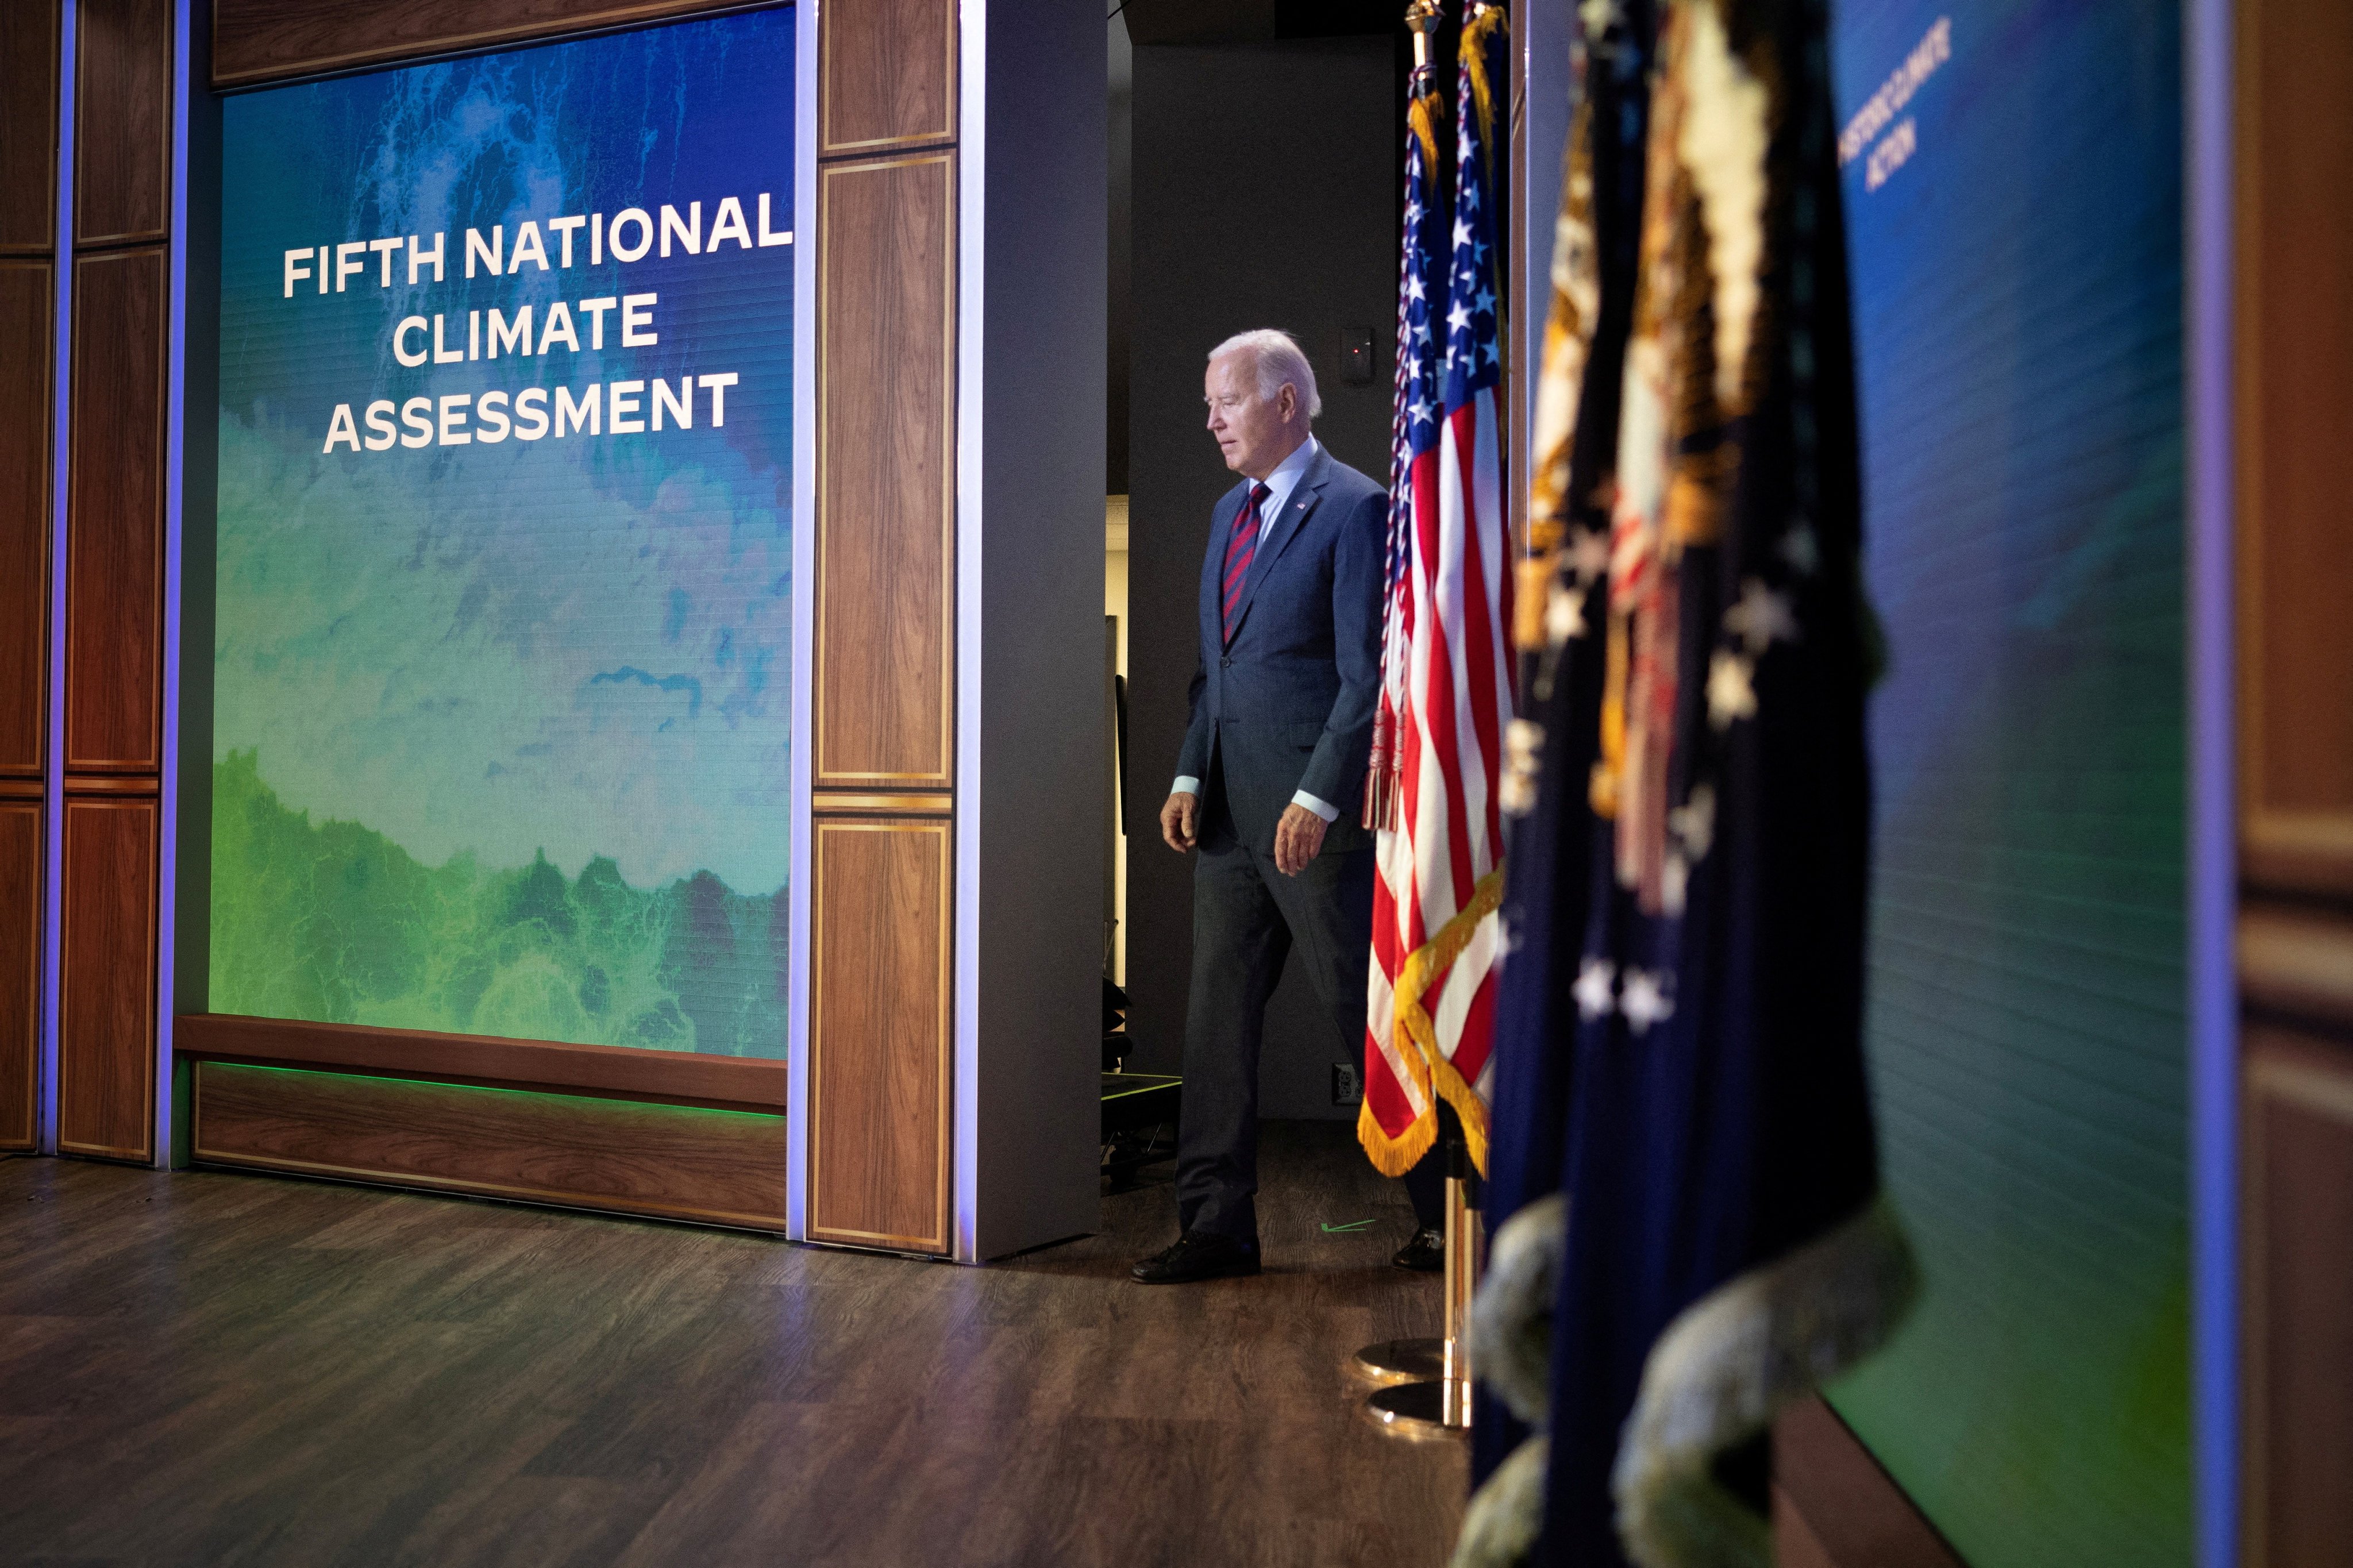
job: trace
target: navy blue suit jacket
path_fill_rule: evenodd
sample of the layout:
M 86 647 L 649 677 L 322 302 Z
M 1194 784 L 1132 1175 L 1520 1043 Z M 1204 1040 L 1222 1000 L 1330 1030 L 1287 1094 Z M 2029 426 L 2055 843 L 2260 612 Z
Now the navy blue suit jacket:
M 1387 496 L 1383 487 L 1320 449 L 1261 542 L 1245 581 L 1234 637 L 1226 644 L 1221 625 L 1222 567 L 1234 522 L 1252 481 L 1243 480 L 1218 502 L 1202 574 L 1198 610 L 1200 656 L 1190 687 L 1190 721 L 1176 772 L 1210 783 L 1213 766 L 1221 769 L 1228 811 L 1241 839 L 1271 852 L 1276 823 L 1295 792 L 1303 790 L 1340 809 L 1324 841 L 1325 852 L 1355 848 L 1368 839 L 1358 820 L 1379 691 Z

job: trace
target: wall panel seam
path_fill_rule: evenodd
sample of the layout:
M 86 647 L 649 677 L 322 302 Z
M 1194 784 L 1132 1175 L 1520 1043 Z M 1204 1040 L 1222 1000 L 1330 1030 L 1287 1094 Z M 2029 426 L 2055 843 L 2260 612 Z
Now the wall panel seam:
M 165 248 L 173 238 L 168 229 L 154 229 L 77 239 L 72 253 L 78 258 L 140 248 Z
M 952 132 L 910 138 L 896 142 L 865 144 L 857 149 L 820 153 L 817 160 L 819 167 L 828 169 L 847 163 L 890 162 L 921 153 L 956 150 L 959 139 Z

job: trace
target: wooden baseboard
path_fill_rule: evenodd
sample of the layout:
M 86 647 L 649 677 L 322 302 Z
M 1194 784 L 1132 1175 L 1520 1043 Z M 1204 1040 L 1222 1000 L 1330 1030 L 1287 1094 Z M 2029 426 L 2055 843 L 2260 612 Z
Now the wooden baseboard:
M 296 1067 L 531 1090 L 543 1089 L 629 1100 L 784 1113 L 789 1070 L 784 1059 L 740 1058 L 676 1051 L 607 1047 L 217 1014 L 183 1014 L 175 1018 L 174 1053 L 179 1058 Z
M 204 1060 L 195 1065 L 191 1152 L 194 1163 L 456 1193 L 772 1231 L 785 1229 L 786 1136 L 783 1116 L 302 1069 Z
M 1786 1410 L 1776 1423 L 1774 1463 L 1774 1528 L 1779 1568 L 1967 1568 L 1965 1563 L 1834 1411 L 1818 1396 L 1810 1397 Z

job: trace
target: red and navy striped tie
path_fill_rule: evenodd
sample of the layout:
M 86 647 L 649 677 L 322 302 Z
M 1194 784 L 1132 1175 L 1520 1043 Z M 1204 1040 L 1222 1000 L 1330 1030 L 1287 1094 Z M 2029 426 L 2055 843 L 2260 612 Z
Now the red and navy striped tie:
M 1223 584 L 1222 625 L 1224 641 L 1229 644 L 1233 637 L 1244 586 L 1254 555 L 1261 528 L 1261 504 L 1271 492 L 1267 484 L 1253 484 L 1247 500 L 1236 518 L 1225 559 Z

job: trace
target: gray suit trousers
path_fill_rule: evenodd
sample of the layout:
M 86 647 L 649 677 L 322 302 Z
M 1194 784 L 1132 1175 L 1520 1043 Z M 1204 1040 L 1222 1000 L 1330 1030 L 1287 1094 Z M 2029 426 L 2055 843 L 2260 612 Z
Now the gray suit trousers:
M 1359 1061 L 1364 1047 L 1374 860 L 1371 845 L 1319 854 L 1295 879 L 1277 871 L 1271 848 L 1260 849 L 1236 834 L 1224 806 L 1222 781 L 1213 776 L 1205 791 L 1195 881 L 1193 959 L 1183 1066 L 1184 1078 L 1176 1187 L 1180 1226 L 1255 1243 L 1259 1072 L 1265 1006 L 1295 951 L 1329 1025 L 1335 1061 Z

